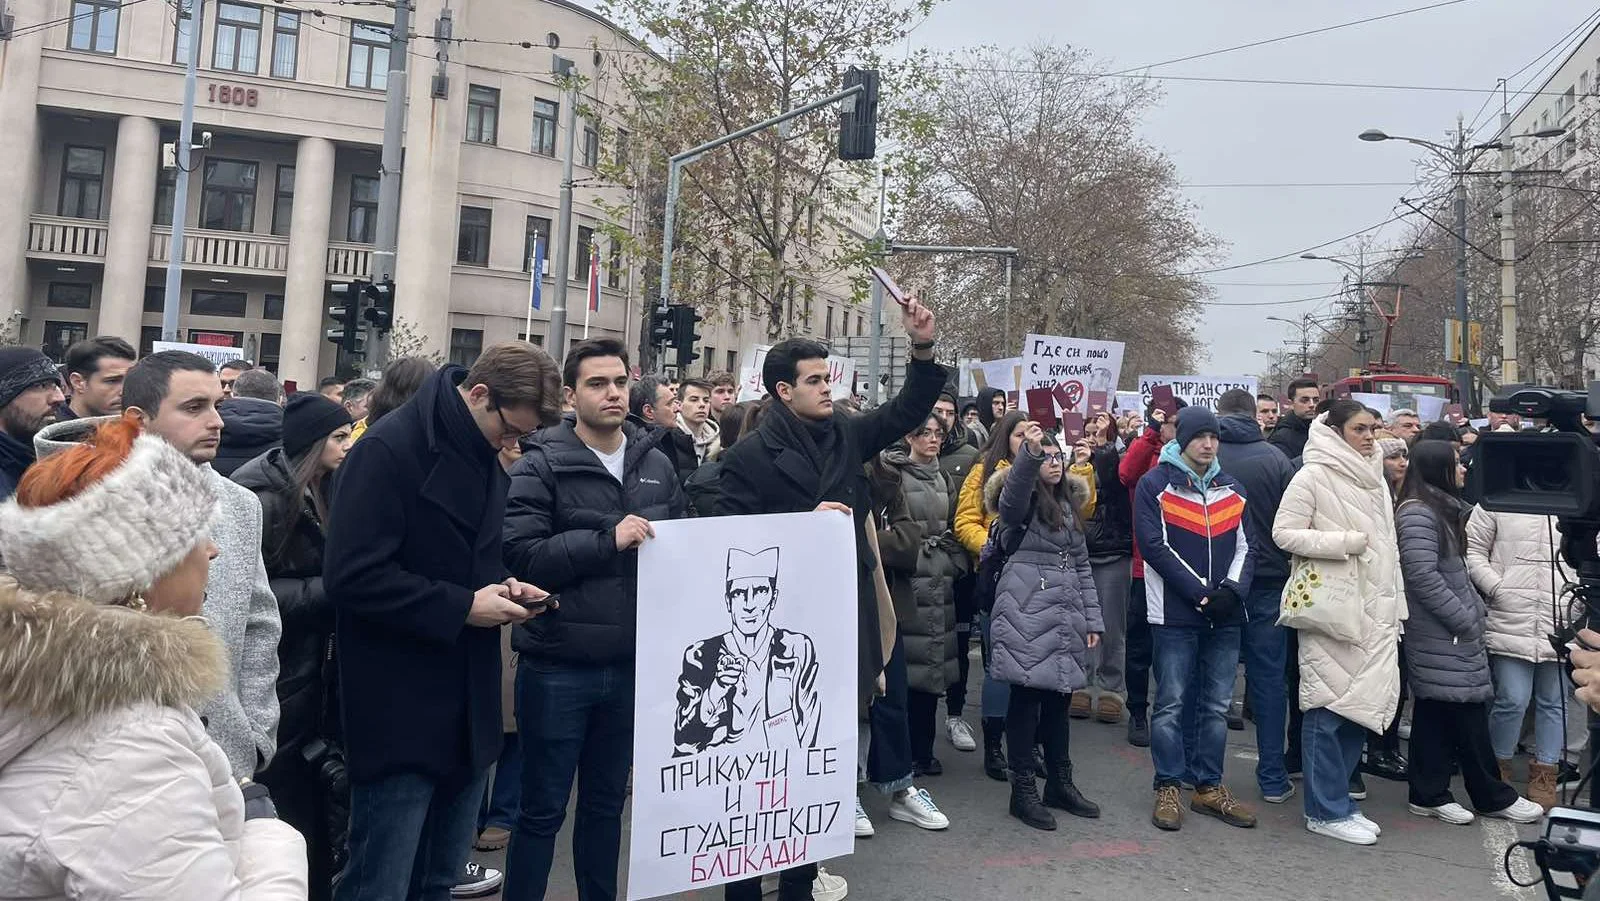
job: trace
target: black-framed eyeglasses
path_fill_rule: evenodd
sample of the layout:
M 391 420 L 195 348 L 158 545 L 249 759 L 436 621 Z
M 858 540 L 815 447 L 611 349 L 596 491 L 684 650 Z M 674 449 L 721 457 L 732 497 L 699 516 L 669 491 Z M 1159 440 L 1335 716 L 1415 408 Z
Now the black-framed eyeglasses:
M 494 409 L 501 424 L 501 439 L 517 439 L 519 443 L 531 440 L 537 430 L 524 431 L 508 421 L 504 415 L 501 407 L 497 405 Z
M 1043 456 L 1044 462 L 1063 463 L 1066 458 L 1063 452 L 1057 451 L 1055 452 L 1046 452 Z

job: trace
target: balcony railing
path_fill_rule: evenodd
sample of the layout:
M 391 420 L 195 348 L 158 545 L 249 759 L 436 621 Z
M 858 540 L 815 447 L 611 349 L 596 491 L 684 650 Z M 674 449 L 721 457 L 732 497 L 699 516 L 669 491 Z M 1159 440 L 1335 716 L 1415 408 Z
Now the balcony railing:
M 30 255 L 59 259 L 103 258 L 104 254 L 108 225 L 103 221 L 40 215 L 31 216 L 28 249 Z
M 338 242 L 329 244 L 327 255 L 327 275 L 331 278 L 368 278 L 371 274 L 372 245 Z
M 187 229 L 183 237 L 183 265 L 204 269 L 257 273 L 281 273 L 286 271 L 288 258 L 288 238 L 266 235 L 195 229 Z M 171 227 L 157 227 L 152 230 L 149 261 L 164 264 L 170 260 Z

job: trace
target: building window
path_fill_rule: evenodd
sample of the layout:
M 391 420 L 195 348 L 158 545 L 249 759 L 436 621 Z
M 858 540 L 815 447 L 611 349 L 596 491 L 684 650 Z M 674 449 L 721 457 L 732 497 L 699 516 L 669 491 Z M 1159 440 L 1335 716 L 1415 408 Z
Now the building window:
M 215 30 L 212 68 L 219 70 L 255 74 L 258 70 L 262 15 L 262 10 L 258 7 L 224 2 L 219 5 Z
M 47 305 L 51 307 L 83 309 L 89 309 L 91 305 L 91 298 L 92 290 L 91 285 L 83 283 L 51 282 L 48 286 Z
M 150 355 L 153 351 L 153 343 L 162 340 L 161 326 L 143 326 L 140 330 L 139 354 L 140 358 Z
M 375 177 L 357 175 L 352 177 L 350 208 L 347 229 L 347 240 L 358 243 L 374 243 L 376 216 L 379 191 L 379 178 Z
M 172 217 L 175 200 L 175 190 L 177 169 L 163 167 L 158 169 L 155 201 L 154 224 L 160 226 L 170 226 L 172 222 Z
M 268 294 L 264 296 L 262 319 L 280 322 L 283 318 L 284 302 L 284 295 L 274 294 Z
M 858 313 L 856 317 L 856 333 L 858 336 L 862 336 L 866 334 L 865 322 L 863 314 Z
M 716 349 L 707 345 L 702 361 L 702 376 L 709 374 L 716 354 Z
M 386 90 L 389 61 L 390 28 L 384 25 L 353 22 L 348 70 L 348 86 L 376 90 Z
M 449 363 L 470 367 L 482 353 L 483 334 L 482 330 L 472 329 L 456 329 L 451 330 L 449 357 Z
M 541 99 L 535 99 L 533 105 L 532 152 L 547 156 L 554 156 L 559 108 L 557 103 Z
M 258 167 L 254 162 L 215 159 L 206 161 L 200 215 L 200 226 L 207 229 L 246 232 L 253 231 Z
M 457 262 L 468 265 L 487 266 L 491 224 L 491 209 L 463 206 L 460 211 Z
M 200 329 L 192 328 L 188 331 L 188 342 L 216 347 L 226 347 L 240 349 L 244 347 L 244 333 L 240 331 L 221 331 L 209 328 Z
M 729 349 L 726 353 L 726 371 L 734 373 L 738 373 L 737 356 L 737 352 Z
M 592 124 L 586 124 L 582 131 L 581 165 L 587 168 L 596 168 L 599 162 L 600 142 L 599 133 Z
M 1590 73 L 1584 72 L 1579 75 L 1578 90 L 1579 95 L 1586 96 L 1590 93 Z
M 545 264 L 548 268 L 550 251 L 551 220 L 546 217 L 528 216 L 526 223 L 523 271 L 531 271 L 536 240 L 544 242 L 544 247 Z
M 834 317 L 834 310 L 831 306 L 827 306 L 825 314 L 825 318 L 824 339 L 830 339 L 833 337 Z
M 179 9 L 177 16 L 174 46 L 173 62 L 180 65 L 186 65 L 189 59 L 191 43 L 191 37 L 194 31 L 192 9 L 193 0 L 179 0 Z
M 272 58 L 270 74 L 273 78 L 294 79 L 297 73 L 298 42 L 300 25 L 300 13 L 277 11 L 274 15 Z
M 101 219 L 101 199 L 104 173 L 105 151 L 101 148 L 67 146 L 65 149 L 59 208 L 59 215 L 72 218 Z
M 610 252 L 607 267 L 606 283 L 609 288 L 616 289 L 621 287 L 623 264 L 623 243 L 619 240 L 613 239 L 610 243 Z
M 590 272 L 592 250 L 594 246 L 594 229 L 580 226 L 576 228 L 577 240 L 577 258 L 574 276 L 575 280 L 587 282 Z
M 469 89 L 467 113 L 466 141 L 491 145 L 496 144 L 497 134 L 498 105 L 500 93 L 498 89 L 474 85 L 470 85 Z
M 218 291 L 196 289 L 191 292 L 190 314 L 197 315 L 239 317 L 245 316 L 247 297 L 246 292 Z
M 74 0 L 69 35 L 69 49 L 109 54 L 114 54 L 116 49 L 120 7 L 120 0 Z
M 615 161 L 619 166 L 627 166 L 631 157 L 631 137 L 628 131 L 620 128 L 616 130 L 615 152 L 616 156 Z
M 142 311 L 146 313 L 161 313 L 164 309 L 165 290 L 164 285 L 147 285 L 144 290 Z
M 278 236 L 287 236 L 290 232 L 295 179 L 295 168 L 291 166 L 277 166 L 271 234 Z
M 275 373 L 278 371 L 281 353 L 281 335 L 278 333 L 262 332 L 260 336 L 258 355 L 258 365 Z
M 43 352 L 55 362 L 62 362 L 67 350 L 71 345 L 88 337 L 88 324 L 81 322 L 45 321 Z

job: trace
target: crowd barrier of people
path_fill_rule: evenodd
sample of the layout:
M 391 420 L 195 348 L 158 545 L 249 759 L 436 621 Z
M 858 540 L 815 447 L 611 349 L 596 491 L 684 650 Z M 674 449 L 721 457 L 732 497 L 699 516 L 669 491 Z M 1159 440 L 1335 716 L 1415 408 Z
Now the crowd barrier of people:
M 935 319 L 914 299 L 903 310 L 910 352 L 904 389 L 873 410 L 833 398 L 825 344 L 794 337 L 771 347 L 760 372 L 767 398 L 737 403 L 734 378 L 633 378 L 623 344 L 607 337 L 576 344 L 560 367 L 534 344 L 496 344 L 469 367 L 398 358 L 377 379 L 333 380 L 288 395 L 270 371 L 170 350 L 139 358 L 127 341 L 107 335 L 73 344 L 60 367 L 32 348 L 0 347 L 0 731 L 0 898 L 444 899 L 498 892 L 515 901 L 545 898 L 568 810 L 578 898 L 616 899 L 632 753 L 638 552 L 660 522 L 683 517 L 826 511 L 852 517 L 858 627 L 859 786 L 886 796 L 889 818 L 917 829 L 953 828 L 929 789 L 944 772 L 938 750 L 981 754 L 984 773 L 1009 785 L 1009 815 L 1035 830 L 1101 814 L 1072 766 L 1073 720 L 1117 727 L 1152 755 L 1151 825 L 1179 831 L 1188 812 L 1254 828 L 1255 805 L 1223 784 L 1227 732 L 1254 721 L 1258 800 L 1283 805 L 1299 792 L 1310 833 L 1359 846 L 1377 843 L 1383 828 L 1361 811 L 1367 775 L 1407 782 L 1410 814 L 1459 826 L 1481 816 L 1534 823 L 1574 778 L 1564 722 L 1571 679 L 1581 700 L 1600 703 L 1600 655 L 1576 651 L 1571 672 L 1545 638 L 1561 625 L 1559 535 L 1548 517 L 1488 512 L 1465 493 L 1476 430 L 1331 397 L 1310 377 L 1290 383 L 1286 399 L 1229 390 L 1212 410 L 1179 402 L 1130 411 L 1093 410 L 1080 437 L 1045 429 L 995 389 L 964 402 L 934 359 Z M 725 886 L 728 901 L 838 901 L 850 891 L 844 878 L 809 863 Z M 707 684 L 730 695 L 773 662 L 742 654 L 719 657 Z M 729 700 L 703 728 L 737 730 L 750 711 Z M 474 859 L 474 851 L 506 850 L 505 872 Z M 878 830 L 858 794 L 855 835 Z M 1539 428 L 1497 414 L 1486 429 Z M 978 691 L 976 734 L 966 703 Z

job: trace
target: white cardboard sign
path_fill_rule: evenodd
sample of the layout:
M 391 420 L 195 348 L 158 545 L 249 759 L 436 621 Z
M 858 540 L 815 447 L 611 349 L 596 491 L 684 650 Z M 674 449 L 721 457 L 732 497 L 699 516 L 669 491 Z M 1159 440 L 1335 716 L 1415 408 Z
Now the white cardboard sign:
M 1194 375 L 1140 375 L 1139 380 L 1139 392 L 1143 403 L 1147 408 L 1151 400 L 1153 386 L 1166 384 L 1172 388 L 1174 396 L 1191 406 L 1201 406 L 1215 412 L 1217 401 L 1223 393 L 1235 389 L 1249 390 L 1253 398 L 1258 392 L 1258 379 L 1253 376 L 1228 376 L 1218 377 Z
M 1078 338 L 1028 334 L 1025 339 L 1022 362 L 1019 408 L 1026 411 L 1028 407 L 1028 389 L 1045 388 L 1057 389 L 1055 403 L 1061 411 L 1088 412 L 1090 392 L 1103 392 L 1109 397 L 1115 390 L 1119 380 L 1124 350 L 1124 343 Z

